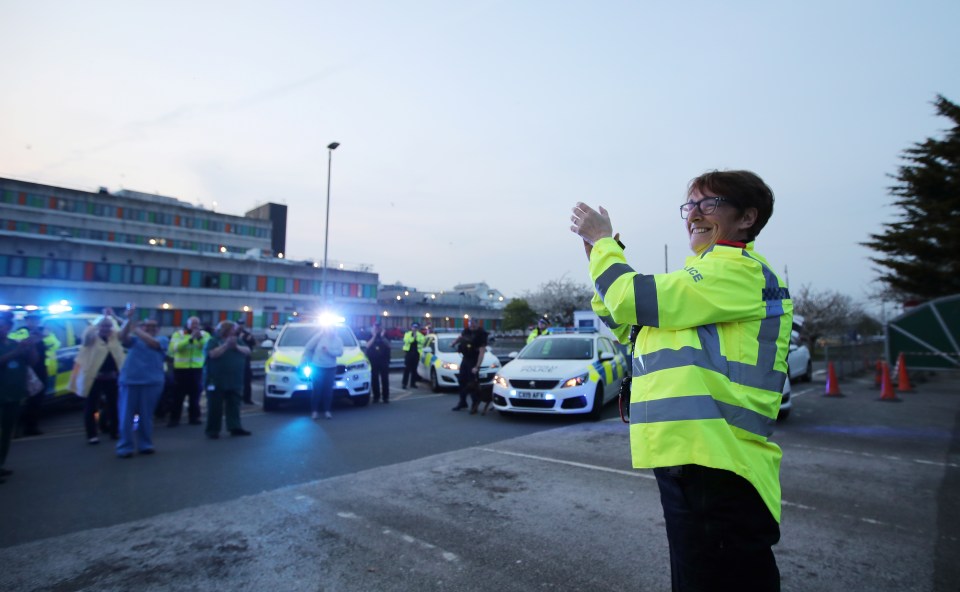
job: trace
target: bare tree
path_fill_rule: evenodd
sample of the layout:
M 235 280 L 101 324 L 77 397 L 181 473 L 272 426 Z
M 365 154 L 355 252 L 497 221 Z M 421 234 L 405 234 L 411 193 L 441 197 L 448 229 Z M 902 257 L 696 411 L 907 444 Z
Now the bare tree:
M 813 351 L 820 337 L 836 337 L 843 338 L 862 327 L 867 316 L 861 304 L 856 302 L 848 296 L 832 290 L 816 291 L 808 285 L 804 285 L 792 296 L 795 314 L 803 317 L 803 325 L 801 335 Z
M 545 315 L 553 324 L 568 325 L 573 324 L 573 311 L 578 310 L 589 310 L 593 290 L 588 284 L 579 284 L 571 280 L 564 275 L 557 279 L 541 284 L 537 291 L 526 293 L 522 296 L 539 315 Z

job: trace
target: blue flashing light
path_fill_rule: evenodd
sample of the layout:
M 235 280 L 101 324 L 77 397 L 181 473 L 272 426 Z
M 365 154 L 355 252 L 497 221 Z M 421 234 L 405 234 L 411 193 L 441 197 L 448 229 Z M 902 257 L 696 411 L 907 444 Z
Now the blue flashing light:
M 336 314 L 328 312 L 324 312 L 319 315 L 318 321 L 321 325 L 326 326 L 331 326 L 339 324 L 343 324 L 345 322 L 345 318 Z

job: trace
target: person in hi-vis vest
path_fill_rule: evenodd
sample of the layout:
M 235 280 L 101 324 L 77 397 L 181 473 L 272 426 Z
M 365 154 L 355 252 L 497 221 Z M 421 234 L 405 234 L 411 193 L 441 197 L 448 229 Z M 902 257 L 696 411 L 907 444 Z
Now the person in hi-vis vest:
M 203 370 L 205 361 L 204 346 L 211 337 L 209 333 L 201 329 L 199 317 L 189 317 L 186 327 L 173 333 L 170 338 L 168 353 L 174 360 L 174 373 L 175 389 L 170 407 L 169 427 L 176 427 L 180 422 L 184 399 L 188 399 L 188 420 L 190 425 L 201 425 L 200 399 L 203 388 Z
M 754 241 L 772 214 L 774 199 L 771 189 L 756 175 L 748 171 L 711 171 L 692 180 L 679 211 L 692 253 L 681 270 L 660 274 L 640 274 L 628 265 L 607 211 L 578 203 L 573 209 L 571 230 L 583 239 L 589 261 L 589 274 L 595 289 L 592 308 L 622 342 L 628 341 L 632 327 L 641 327 L 635 341 L 630 406 L 630 443 L 634 468 L 652 468 L 659 487 L 669 545 L 673 590 L 780 590 L 779 571 L 771 548 L 780 538 L 781 493 L 779 479 L 781 449 L 768 439 L 779 410 L 787 371 L 786 357 L 792 328 L 793 306 L 786 286 L 766 260 L 754 250 Z M 642 209 L 633 216 L 643 218 Z
M 537 327 L 532 330 L 527 339 L 526 343 L 529 344 L 535 340 L 539 336 L 547 334 L 548 330 L 548 323 L 546 319 L 542 318 L 538 320 Z
M 417 365 L 426 340 L 426 338 L 420 331 L 418 322 L 411 323 L 411 329 L 404 334 L 402 349 L 404 353 L 404 369 L 401 384 L 402 388 L 407 388 L 408 382 L 411 388 L 417 388 L 418 373 L 417 375 Z

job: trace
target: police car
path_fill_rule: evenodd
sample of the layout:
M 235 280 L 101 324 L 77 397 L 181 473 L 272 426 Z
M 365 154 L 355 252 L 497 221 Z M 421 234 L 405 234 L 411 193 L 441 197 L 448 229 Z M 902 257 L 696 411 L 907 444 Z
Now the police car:
M 595 419 L 599 419 L 604 405 L 618 396 L 619 386 L 626 372 L 628 362 L 621 350 L 612 340 L 595 332 L 579 332 L 566 334 L 548 334 L 537 338 L 525 347 L 495 375 L 493 390 L 493 406 L 502 413 L 588 414 Z
M 299 398 L 309 398 L 312 388 L 311 376 L 315 370 L 308 364 L 303 363 L 302 356 L 307 343 L 321 327 L 321 323 L 289 323 L 282 328 L 274 345 L 274 349 L 265 364 L 265 384 L 263 400 L 263 411 L 273 411 L 281 402 Z M 351 329 L 343 324 L 335 324 L 334 327 L 344 346 L 343 354 L 338 358 L 334 392 L 334 398 L 347 398 L 356 406 L 368 405 L 370 398 L 371 370 L 370 365 Z
M 433 392 L 439 392 L 445 388 L 459 388 L 459 382 L 458 377 L 462 356 L 453 344 L 460 333 L 450 333 L 448 334 L 428 334 L 417 367 L 418 376 L 422 379 L 429 381 Z M 501 366 L 500 362 L 488 347 L 483 358 L 479 372 L 480 386 L 488 388 L 492 386 L 495 373 Z

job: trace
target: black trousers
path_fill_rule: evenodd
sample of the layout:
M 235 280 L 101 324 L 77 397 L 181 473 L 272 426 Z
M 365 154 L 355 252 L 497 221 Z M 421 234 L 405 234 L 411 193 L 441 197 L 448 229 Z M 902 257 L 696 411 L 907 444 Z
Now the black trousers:
M 774 592 L 780 590 L 780 574 L 771 548 L 780 538 L 779 526 L 753 485 L 733 472 L 692 465 L 654 469 L 661 496 L 670 551 L 672 586 L 674 592 L 734 591 L 739 592 Z
M 411 387 L 416 386 L 418 380 L 417 369 L 417 365 L 419 362 L 419 353 L 415 351 L 410 351 L 405 354 L 404 361 L 404 369 L 402 379 L 402 387 L 406 388 L 408 382 Z
M 21 404 L 20 411 L 20 424 L 23 435 L 32 435 L 39 432 L 39 421 L 42 410 L 44 397 L 49 386 L 47 369 L 44 360 L 33 368 L 38 378 L 44 385 L 44 390 L 38 394 L 27 397 Z
M 375 362 L 371 361 L 371 384 L 373 399 L 375 402 L 380 400 L 389 401 L 389 371 L 390 367 L 389 360 L 386 361 L 379 361 Z
M 194 423 L 200 421 L 200 399 L 203 387 L 202 383 L 203 373 L 203 368 L 192 368 L 188 369 L 174 369 L 175 386 L 171 403 L 169 423 L 176 424 L 180 421 L 184 399 L 187 398 L 189 402 L 188 409 L 189 421 Z
M 95 380 L 86 399 L 84 407 L 84 421 L 87 438 L 98 437 L 98 425 L 114 439 L 119 438 L 118 403 L 118 383 L 117 378 L 105 380 Z M 97 412 L 100 413 L 100 422 L 97 421 Z
M 479 375 L 473 373 L 473 369 L 477 366 L 479 360 L 474 360 L 464 357 L 461 362 L 460 370 L 458 374 L 459 388 L 459 401 L 458 406 L 463 407 L 467 406 L 467 397 L 470 396 L 472 407 L 476 407 L 480 404 L 479 381 Z

